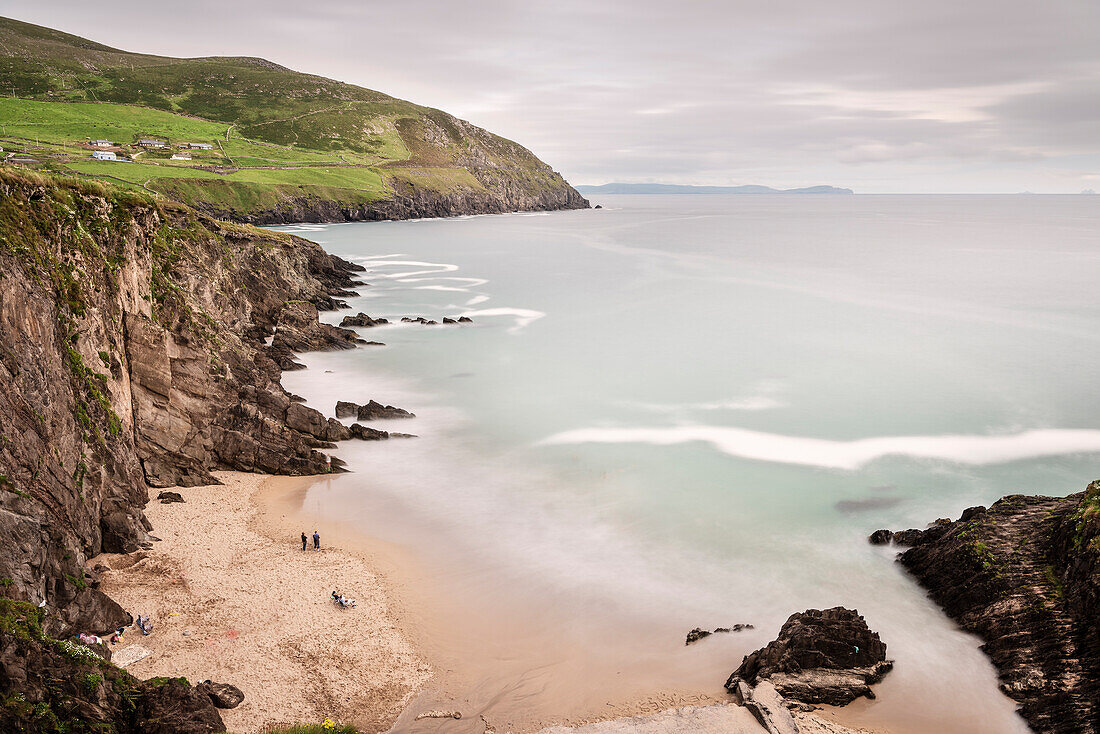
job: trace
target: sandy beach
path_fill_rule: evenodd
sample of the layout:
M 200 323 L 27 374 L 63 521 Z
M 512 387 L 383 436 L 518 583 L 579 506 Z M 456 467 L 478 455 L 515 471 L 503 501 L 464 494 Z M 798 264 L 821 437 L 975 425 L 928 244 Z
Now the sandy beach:
M 139 677 L 184 676 L 194 683 L 207 679 L 237 685 L 247 696 L 239 707 L 221 712 L 230 732 L 250 734 L 274 725 L 319 722 L 327 718 L 355 724 L 365 731 L 436 731 L 441 725 L 454 732 L 533 731 L 549 718 L 565 723 L 546 732 L 721 731 L 731 734 L 754 734 L 762 730 L 746 710 L 714 697 L 664 689 L 633 700 L 604 701 L 599 713 L 578 714 L 571 689 L 556 717 L 540 711 L 502 716 L 474 700 L 459 701 L 447 694 L 448 682 L 467 677 L 449 667 L 462 661 L 439 659 L 447 669 L 438 677 L 411 641 L 417 636 L 417 615 L 402 610 L 401 588 L 417 580 L 378 571 L 388 566 L 345 529 L 321 528 L 321 551 L 301 550 L 299 534 L 316 529 L 300 502 L 317 477 L 279 477 L 233 472 L 218 472 L 222 485 L 177 488 L 185 503 L 150 502 L 146 510 L 158 540 L 151 549 L 127 555 L 102 555 L 94 561 L 111 569 L 103 574 L 103 589 L 135 615 L 150 615 L 155 626 L 149 637 L 132 628 L 122 647 L 137 643 L 153 653 L 127 668 Z M 815 717 L 799 715 L 800 728 L 812 732 L 852 731 Z M 329 601 L 333 589 L 357 600 L 355 609 L 342 610 Z M 461 706 L 464 719 L 417 718 L 431 711 L 451 711 Z
M 95 560 L 112 568 L 103 577 L 103 589 L 133 614 L 152 615 L 154 632 L 145 638 L 134 628 L 125 640 L 149 648 L 154 654 L 128 667 L 137 677 L 184 676 L 194 683 L 207 679 L 237 685 L 247 696 L 241 706 L 221 713 L 230 731 L 247 734 L 273 724 L 320 722 L 327 717 L 375 731 L 386 729 L 432 672 L 396 627 L 382 583 L 362 557 L 337 547 L 322 533 L 321 552 L 300 550 L 300 532 L 312 535 L 314 528 L 299 527 L 281 513 L 261 511 L 260 496 L 266 491 L 281 495 L 302 490 L 316 478 L 285 478 L 223 471 L 216 475 L 223 485 L 177 488 L 185 503 L 150 502 L 146 511 L 158 539 L 151 550 L 127 555 L 103 555 Z M 329 599 L 333 589 L 357 600 L 357 608 L 342 611 Z

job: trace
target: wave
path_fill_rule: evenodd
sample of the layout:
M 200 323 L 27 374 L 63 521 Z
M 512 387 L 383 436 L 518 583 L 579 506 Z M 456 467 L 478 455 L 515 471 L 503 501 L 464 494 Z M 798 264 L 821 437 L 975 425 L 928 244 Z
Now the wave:
M 468 277 L 446 276 L 439 276 L 437 277 L 405 278 L 398 281 L 404 283 L 412 283 L 416 282 L 444 280 L 449 281 L 465 282 L 473 286 L 485 285 L 489 282 L 487 279 Z
M 465 304 L 467 307 L 476 305 L 484 302 L 490 300 L 490 297 L 486 295 L 478 295 L 468 300 Z
M 469 292 L 469 289 L 465 288 L 436 285 L 427 285 L 425 286 L 417 286 L 412 288 L 412 290 L 426 290 L 441 291 L 464 292 Z
M 1077 453 L 1100 452 L 1100 430 L 1078 429 L 1041 429 L 1006 435 L 887 436 L 844 441 L 782 435 L 731 427 L 699 425 L 684 425 L 664 428 L 585 428 L 558 433 L 540 441 L 538 445 L 554 445 L 592 443 L 642 443 L 654 445 L 671 445 L 690 442 L 707 442 L 722 452 L 735 457 L 772 462 L 848 470 L 855 470 L 877 459 L 888 456 L 904 456 L 974 465 L 1005 463 L 1018 460 Z
M 515 325 L 508 331 L 514 333 L 518 332 L 531 323 L 546 316 L 545 312 L 530 309 L 512 308 L 493 308 L 479 310 L 467 311 L 459 315 L 466 317 L 474 317 L 511 316 L 515 317 Z

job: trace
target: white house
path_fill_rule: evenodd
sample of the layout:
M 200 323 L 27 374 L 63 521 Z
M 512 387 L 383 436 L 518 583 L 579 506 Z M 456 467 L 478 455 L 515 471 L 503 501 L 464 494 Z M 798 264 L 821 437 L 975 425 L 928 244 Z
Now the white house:
M 92 157 L 98 160 L 109 161 L 114 161 L 118 160 L 116 154 L 110 151 L 95 151 L 92 153 Z
M 188 161 L 192 160 L 192 156 L 188 153 L 178 152 L 171 155 L 171 160 L 184 160 Z
M 213 145 L 208 143 L 188 143 L 187 145 L 190 149 L 205 150 L 211 150 L 213 147 Z
M 105 148 L 114 146 L 114 142 L 107 140 L 94 140 L 89 142 L 90 145 L 94 147 Z
M 162 148 L 166 146 L 166 143 L 164 141 L 149 139 L 142 139 L 137 142 L 137 145 L 142 147 L 157 148 Z

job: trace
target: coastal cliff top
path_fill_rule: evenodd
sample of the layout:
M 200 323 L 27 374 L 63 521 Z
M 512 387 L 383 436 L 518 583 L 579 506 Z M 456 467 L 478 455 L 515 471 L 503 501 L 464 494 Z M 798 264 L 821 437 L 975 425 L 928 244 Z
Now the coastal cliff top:
M 222 218 L 261 223 L 397 218 L 538 209 L 580 208 L 588 203 L 553 170 L 524 147 L 436 109 L 413 104 L 370 89 L 291 70 L 264 59 L 229 56 L 177 58 L 125 52 L 71 34 L 0 17 L 0 70 L 11 96 L 0 101 L 0 118 L 5 120 L 3 148 L 24 163 L 99 178 L 188 203 Z

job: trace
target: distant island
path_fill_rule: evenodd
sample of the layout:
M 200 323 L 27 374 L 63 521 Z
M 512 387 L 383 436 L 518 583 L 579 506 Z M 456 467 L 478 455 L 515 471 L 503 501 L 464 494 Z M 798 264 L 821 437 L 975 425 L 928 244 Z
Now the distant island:
M 575 186 L 576 190 L 584 194 L 841 194 L 850 195 L 854 193 L 851 189 L 824 185 L 789 189 L 776 189 L 771 187 L 758 185 L 728 186 L 705 186 L 666 184 L 632 183 L 609 183 L 601 185 Z

